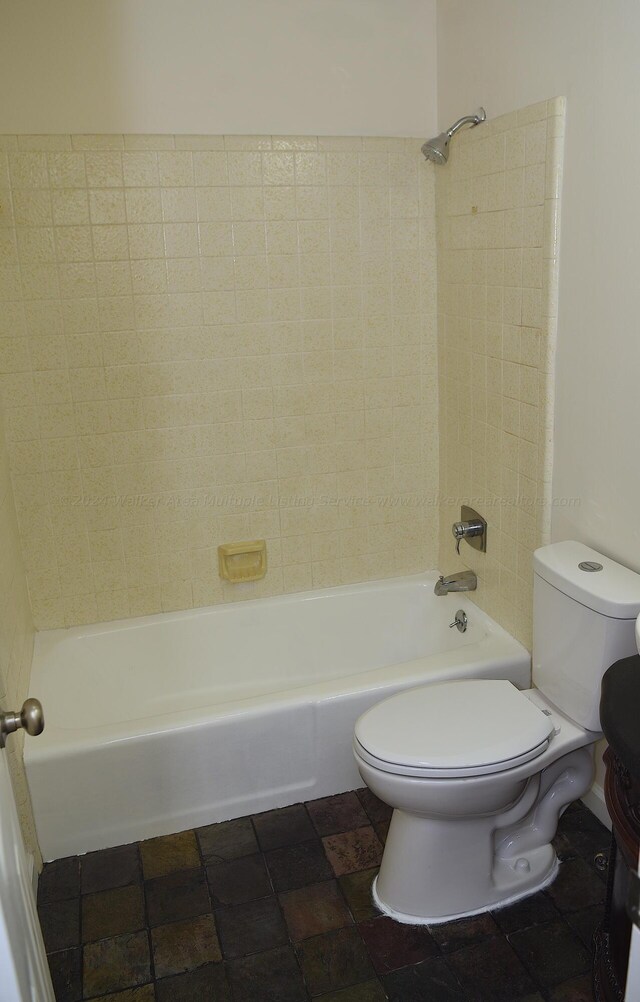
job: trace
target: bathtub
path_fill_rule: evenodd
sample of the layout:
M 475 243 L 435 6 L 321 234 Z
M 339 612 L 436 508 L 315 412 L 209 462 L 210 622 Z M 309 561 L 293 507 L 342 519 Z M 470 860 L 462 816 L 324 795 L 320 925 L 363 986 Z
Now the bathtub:
M 25 744 L 25 762 L 41 849 L 46 860 L 122 844 L 341 792 L 362 785 L 351 752 L 353 724 L 360 714 L 377 701 L 402 689 L 443 680 L 480 677 L 507 678 L 522 689 L 530 683 L 530 657 L 525 649 L 462 594 L 434 597 L 435 573 L 37 634 L 30 690 L 43 701 L 46 723 L 43 735 Z M 459 608 L 469 616 L 465 634 L 449 627 Z

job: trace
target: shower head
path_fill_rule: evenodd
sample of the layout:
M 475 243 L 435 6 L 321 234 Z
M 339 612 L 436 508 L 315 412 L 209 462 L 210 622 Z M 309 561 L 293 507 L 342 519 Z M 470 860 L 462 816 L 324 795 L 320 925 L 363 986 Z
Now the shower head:
M 480 108 L 476 114 L 460 118 L 451 128 L 437 136 L 425 142 L 421 149 L 426 159 L 436 164 L 446 164 L 449 154 L 449 142 L 453 135 L 464 125 L 468 124 L 473 127 L 486 120 L 486 113 L 484 108 Z
M 443 164 L 447 162 L 449 151 L 449 142 L 450 136 L 446 133 L 442 133 L 434 138 L 426 141 L 421 148 L 422 152 L 427 160 L 437 164 Z

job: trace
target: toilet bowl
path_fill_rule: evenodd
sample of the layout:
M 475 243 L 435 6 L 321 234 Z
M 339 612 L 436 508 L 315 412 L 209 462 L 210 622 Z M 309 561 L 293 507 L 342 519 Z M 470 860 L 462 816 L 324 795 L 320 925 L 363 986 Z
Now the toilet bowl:
M 369 709 L 356 723 L 353 746 L 356 763 L 368 788 L 394 809 L 380 869 L 372 892 L 378 908 L 398 921 L 413 924 L 434 924 L 505 906 L 550 884 L 559 866 L 552 844 L 561 812 L 589 789 L 593 778 L 593 745 L 600 736 L 597 712 L 600 677 L 613 661 L 635 652 L 635 619 L 640 611 L 640 577 L 581 544 L 568 541 L 540 549 L 534 556 L 534 644 L 533 679 L 537 687 L 521 692 L 507 680 L 479 679 L 423 686 L 394 695 Z M 601 571 L 581 570 L 581 565 L 597 565 Z
M 406 691 L 377 705 L 357 723 L 353 750 L 361 776 L 375 795 L 394 808 L 382 862 L 373 893 L 379 908 L 399 921 L 414 924 L 435 924 L 502 906 L 546 886 L 556 875 L 557 861 L 551 844 L 561 810 L 586 792 L 593 779 L 592 745 L 599 735 L 579 727 L 546 702 L 537 690 L 519 691 L 508 681 L 477 680 L 446 683 Z M 476 753 L 466 758 L 474 763 L 463 768 L 456 744 L 459 729 L 452 726 L 449 737 L 443 741 L 441 732 L 457 711 L 473 716 L 471 731 L 478 740 Z M 415 755 L 407 754 L 409 729 L 393 731 L 403 712 L 414 719 L 424 715 L 423 746 L 413 741 Z M 433 716 L 444 726 L 429 731 Z M 395 739 L 396 752 L 392 763 L 387 757 Z M 510 740 L 512 757 L 502 757 Z M 499 750 L 495 738 L 502 739 Z

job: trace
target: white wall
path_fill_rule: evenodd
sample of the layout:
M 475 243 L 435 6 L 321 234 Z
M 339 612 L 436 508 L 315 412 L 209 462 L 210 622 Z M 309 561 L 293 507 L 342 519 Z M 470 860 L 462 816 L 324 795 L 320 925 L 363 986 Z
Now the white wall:
M 435 89 L 436 59 L 435 16 L 436 0 L 54 0 L 8 0 L 2 6 L 2 31 L 0 41 L 0 133 L 197 133 L 425 136 L 433 131 L 436 112 Z
M 640 469 L 638 441 L 640 434 L 640 189 L 638 174 L 640 134 L 637 123 L 637 98 L 640 91 L 640 62 L 636 53 L 640 29 L 640 4 L 629 0 L 438 0 L 438 107 L 440 127 L 483 104 L 490 118 L 558 94 L 567 97 L 566 139 L 561 229 L 560 288 L 556 383 L 553 493 L 556 498 L 579 498 L 578 506 L 553 509 L 552 534 L 553 539 L 576 538 L 640 572 Z M 603 783 L 602 743 L 598 746 L 596 783 Z M 597 798 L 588 802 L 597 811 Z
M 637 52 L 640 29 L 640 4 L 632 0 L 438 0 L 438 97 L 440 126 L 484 104 L 490 117 L 557 95 L 567 96 L 565 168 L 562 207 L 554 481 L 554 496 L 580 498 L 578 507 L 555 509 L 552 527 L 553 539 L 578 538 L 640 571 L 640 470 L 638 442 L 640 425 L 640 186 L 637 175 L 640 152 L 637 99 L 640 92 L 640 63 Z

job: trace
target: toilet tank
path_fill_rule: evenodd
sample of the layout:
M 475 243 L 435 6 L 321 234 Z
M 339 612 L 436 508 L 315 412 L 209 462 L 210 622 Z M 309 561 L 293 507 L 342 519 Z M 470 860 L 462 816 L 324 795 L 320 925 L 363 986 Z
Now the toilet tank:
M 616 660 L 638 653 L 635 637 L 635 621 L 640 611 L 640 575 L 578 542 L 564 541 L 540 548 L 534 552 L 533 657 L 533 684 L 559 709 L 582 727 L 595 731 L 600 730 L 599 713 L 600 684 L 603 674 Z M 589 565 L 601 565 L 601 569 L 589 569 Z

